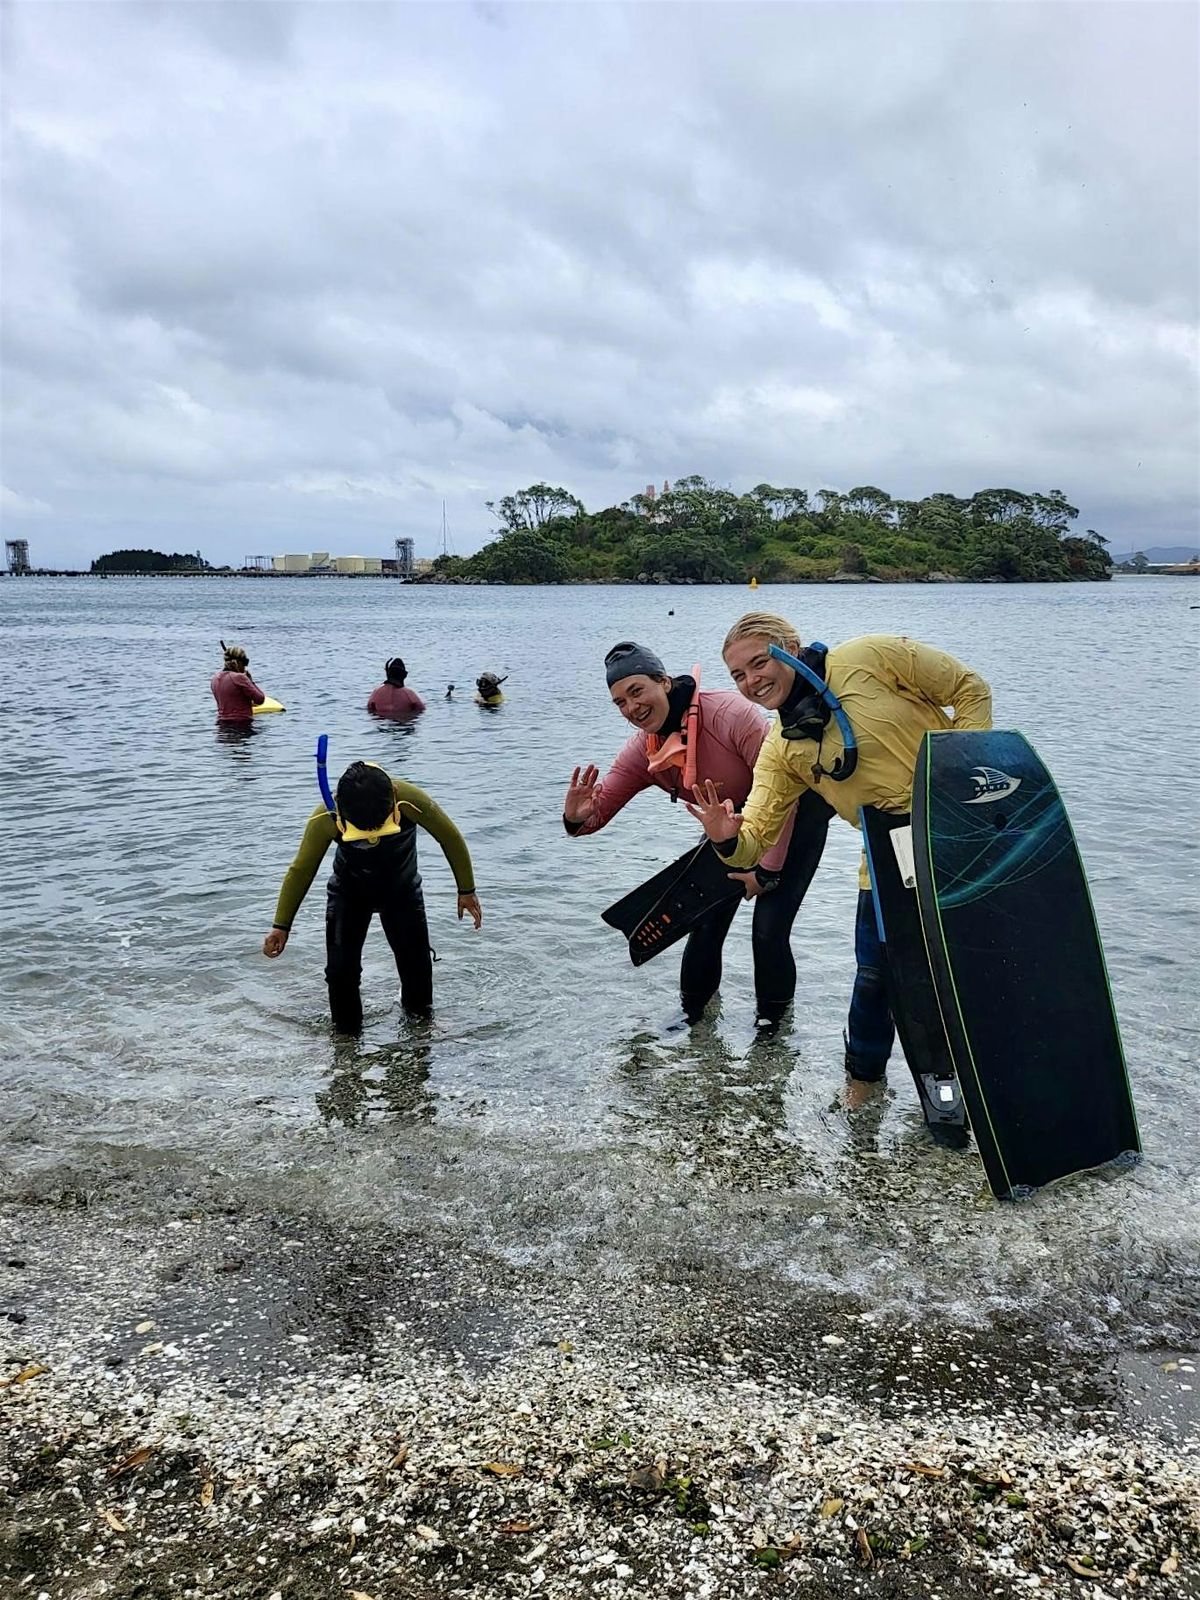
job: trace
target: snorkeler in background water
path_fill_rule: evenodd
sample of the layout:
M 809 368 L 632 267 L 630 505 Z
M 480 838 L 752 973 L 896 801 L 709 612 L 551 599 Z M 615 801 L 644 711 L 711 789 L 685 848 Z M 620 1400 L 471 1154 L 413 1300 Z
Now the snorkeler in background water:
M 507 675 L 502 677 L 490 672 L 484 672 L 476 680 L 476 702 L 481 705 L 493 708 L 503 704 L 504 698 L 500 686 L 507 681 Z
M 249 672 L 249 658 L 247 652 L 237 644 L 227 646 L 221 641 L 224 660 L 222 669 L 213 675 L 210 681 L 210 687 L 217 704 L 217 723 L 250 725 L 252 721 L 254 706 L 266 702 L 267 695 L 254 681 Z
M 393 717 L 419 713 L 426 709 L 425 703 L 415 691 L 406 686 L 407 669 L 403 660 L 398 656 L 388 660 L 385 665 L 385 681 L 371 693 L 367 703 L 368 712 L 380 716 Z

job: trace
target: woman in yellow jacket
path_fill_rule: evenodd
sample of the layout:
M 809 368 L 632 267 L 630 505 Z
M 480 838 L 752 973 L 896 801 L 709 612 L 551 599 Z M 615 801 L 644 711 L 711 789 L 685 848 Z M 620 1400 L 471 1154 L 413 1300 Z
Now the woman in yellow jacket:
M 991 692 L 984 679 L 950 655 L 904 636 L 870 635 L 830 648 L 815 643 L 803 649 L 795 626 L 771 613 L 749 613 L 736 623 L 724 641 L 723 657 L 741 695 L 778 715 L 756 760 L 752 790 L 739 816 L 710 784 L 696 787 L 693 812 L 720 853 L 739 871 L 752 867 L 777 839 L 801 792 L 812 788 L 855 827 L 863 805 L 894 813 L 909 814 L 917 755 L 926 731 L 991 728 Z M 846 1070 L 852 1080 L 867 1084 L 883 1079 L 895 1034 L 886 994 L 883 959 L 865 866 L 861 867 L 855 941 L 857 970 L 846 1035 Z M 841 731 L 822 697 L 791 667 L 768 653 L 772 643 L 805 662 L 839 699 L 858 745 L 848 761 Z

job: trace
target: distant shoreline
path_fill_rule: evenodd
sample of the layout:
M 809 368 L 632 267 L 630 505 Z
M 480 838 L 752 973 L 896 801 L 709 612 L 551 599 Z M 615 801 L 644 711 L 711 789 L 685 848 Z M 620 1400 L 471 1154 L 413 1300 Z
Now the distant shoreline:
M 408 579 L 375 573 L 335 573 L 208 571 L 193 570 L 98 573 L 68 569 L 35 569 L 25 573 L 0 572 L 0 579 L 51 578 L 88 579 L 99 581 L 148 578 L 168 580 L 225 579 L 304 581 L 375 581 L 417 587 L 471 587 L 524 588 L 619 587 L 642 588 L 665 587 L 747 587 L 746 579 L 718 580 L 649 580 L 604 578 L 567 581 L 542 584 L 437 576 Z M 939 586 L 943 585 L 1004 586 L 1011 582 L 1066 585 L 1071 586 L 1129 578 L 1165 576 L 1200 577 L 1200 562 L 1180 565 L 1152 567 L 1143 573 L 1114 571 L 1102 578 L 1047 579 L 1039 580 L 991 578 L 973 579 L 943 573 L 911 578 L 881 578 L 873 575 L 839 574 L 826 578 L 813 577 L 784 581 L 760 580 L 759 588 L 807 586 Z

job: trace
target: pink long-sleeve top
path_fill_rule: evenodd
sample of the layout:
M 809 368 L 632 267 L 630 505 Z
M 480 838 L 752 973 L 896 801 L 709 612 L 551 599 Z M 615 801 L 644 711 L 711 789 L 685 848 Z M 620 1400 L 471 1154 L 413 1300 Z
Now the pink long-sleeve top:
M 696 773 L 700 782 L 713 781 L 722 798 L 731 799 L 739 809 L 751 791 L 755 761 L 769 730 L 769 724 L 759 711 L 735 691 L 701 691 Z M 637 794 L 652 786 L 673 794 L 683 785 L 680 769 L 668 769 L 653 773 L 647 768 L 646 733 L 638 731 L 626 741 L 594 795 L 592 814 L 582 826 L 570 831 L 575 838 L 601 830 Z M 794 823 L 794 809 L 781 835 L 760 862 L 764 870 L 774 872 L 783 866 Z
M 211 689 L 217 704 L 217 720 L 228 722 L 251 722 L 253 714 L 253 706 L 266 700 L 266 693 L 256 685 L 247 673 L 223 670 L 214 674 L 211 680 Z

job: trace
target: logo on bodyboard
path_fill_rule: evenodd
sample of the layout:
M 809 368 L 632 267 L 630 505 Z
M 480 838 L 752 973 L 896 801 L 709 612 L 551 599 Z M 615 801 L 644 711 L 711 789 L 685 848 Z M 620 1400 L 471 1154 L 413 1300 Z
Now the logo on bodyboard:
M 998 801 L 1013 793 L 1020 785 L 1022 780 L 1011 776 L 998 769 L 978 765 L 968 776 L 974 792 L 964 803 L 969 804 L 978 804 Z

